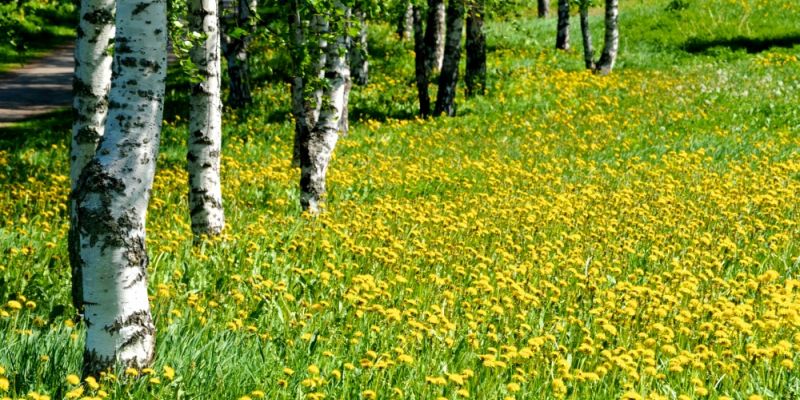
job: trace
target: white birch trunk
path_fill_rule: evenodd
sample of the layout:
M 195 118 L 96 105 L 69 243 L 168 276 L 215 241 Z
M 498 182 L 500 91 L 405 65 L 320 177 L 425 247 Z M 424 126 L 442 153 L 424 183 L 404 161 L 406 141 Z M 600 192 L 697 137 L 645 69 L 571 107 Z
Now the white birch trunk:
M 583 44 L 583 49 L 585 65 L 586 69 L 592 70 L 595 68 L 594 63 L 594 53 L 589 23 L 589 6 L 588 0 L 580 4 L 580 22 Z
M 75 191 L 81 172 L 94 155 L 98 143 L 103 134 L 106 115 L 108 110 L 108 93 L 111 82 L 111 68 L 112 58 L 107 51 L 114 39 L 114 22 L 115 0 L 82 0 L 80 7 L 80 19 L 78 25 L 75 52 L 75 68 L 73 82 L 74 101 L 73 99 L 74 119 L 72 128 L 70 162 L 70 190 Z M 82 292 L 80 264 L 77 245 L 76 206 L 73 195 L 69 201 L 70 225 L 68 244 L 70 262 L 72 269 L 72 296 L 73 304 L 80 314 L 82 307 Z
M 193 31 L 205 33 L 206 39 L 191 50 L 192 61 L 198 68 L 203 81 L 194 85 L 191 92 L 187 166 L 189 177 L 189 204 L 192 230 L 195 236 L 220 234 L 224 227 L 224 215 L 220 179 L 221 135 L 220 58 L 220 38 L 218 28 L 217 0 L 190 0 L 189 8 L 190 27 Z
M 151 316 L 147 290 L 146 270 L 148 261 L 145 245 L 145 221 L 157 156 L 163 108 L 164 84 L 166 69 L 166 3 L 158 0 L 126 0 L 118 4 L 116 14 L 116 33 L 112 85 L 109 97 L 109 109 L 104 136 L 95 155 L 85 168 L 76 191 L 85 316 L 87 331 L 84 356 L 84 373 L 95 374 L 116 364 L 139 368 L 149 365 L 153 360 L 155 344 L 155 328 Z
M 397 34 L 401 40 L 406 40 L 410 39 L 412 35 L 413 25 L 413 4 L 410 0 L 406 0 L 401 7 L 404 9 L 401 13 L 398 21 Z
M 435 42 L 433 56 L 432 61 L 433 59 L 432 69 L 436 71 L 442 70 L 445 51 L 446 19 L 446 9 L 445 2 L 441 1 L 436 6 L 436 19 Z
M 596 71 L 602 75 L 606 75 L 612 72 L 617 57 L 619 42 L 618 17 L 618 0 L 606 0 L 605 5 L 605 30 L 604 45 L 601 56 L 596 65 Z
M 328 166 L 337 141 L 341 115 L 344 108 L 344 100 L 346 86 L 349 79 L 349 71 L 346 58 L 346 31 L 339 26 L 334 40 L 326 44 L 326 56 L 324 76 L 327 82 L 322 98 L 322 104 L 316 124 L 301 149 L 301 178 L 300 182 L 301 196 L 301 205 L 303 209 L 315 214 L 320 212 L 320 208 L 326 191 L 326 184 L 325 180 Z M 337 2 L 337 7 L 342 10 L 341 16 L 345 14 L 343 5 Z
M 296 75 L 292 80 L 292 106 L 295 119 L 295 130 L 292 166 L 297 167 L 301 166 L 302 149 L 305 145 L 311 131 L 317 123 L 322 103 L 323 90 L 321 86 L 314 87 L 310 96 L 306 96 L 306 86 L 309 81 L 302 70 L 301 63 L 306 42 L 301 25 L 302 21 L 296 4 L 291 2 L 289 25 L 292 30 L 293 52 L 292 56 Z M 318 47 L 312 50 L 316 60 L 312 74 L 320 81 L 324 78 L 325 63 L 326 57 L 327 41 L 324 37 L 328 31 L 328 24 L 326 20 L 318 15 L 315 15 L 311 22 L 312 33 Z

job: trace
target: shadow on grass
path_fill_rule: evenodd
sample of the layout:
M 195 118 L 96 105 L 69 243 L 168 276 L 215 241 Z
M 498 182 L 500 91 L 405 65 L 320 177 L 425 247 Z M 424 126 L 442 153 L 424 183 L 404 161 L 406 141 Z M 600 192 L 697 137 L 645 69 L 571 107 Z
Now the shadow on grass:
M 58 143 L 69 144 L 69 133 L 71 129 L 72 119 L 72 109 L 65 109 L 27 119 L 24 121 L 8 126 L 0 127 L 0 150 L 14 152 L 31 148 L 46 148 Z
M 800 34 L 794 34 L 776 37 L 756 38 L 752 38 L 741 36 L 725 39 L 713 39 L 691 38 L 685 42 L 681 49 L 692 54 L 702 53 L 716 47 L 723 47 L 734 51 L 743 50 L 752 54 L 762 52 L 774 47 L 787 48 L 791 48 L 800 44 Z

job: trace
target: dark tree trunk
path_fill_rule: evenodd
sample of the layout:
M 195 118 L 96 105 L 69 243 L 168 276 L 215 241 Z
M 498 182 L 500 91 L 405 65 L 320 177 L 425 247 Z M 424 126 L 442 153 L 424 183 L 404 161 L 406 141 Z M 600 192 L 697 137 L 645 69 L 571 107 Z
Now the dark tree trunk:
M 250 0 L 222 0 L 220 4 L 222 33 L 221 45 L 223 54 L 227 61 L 230 93 L 227 104 L 233 108 L 240 108 L 252 103 L 249 66 L 247 49 L 250 39 L 248 34 L 237 37 L 230 36 L 229 33 L 237 28 L 241 28 L 248 32 L 252 30 L 251 14 L 255 11 L 255 2 Z
M 557 26 L 556 49 L 567 50 L 569 49 L 569 19 L 570 7 L 569 0 L 558 0 L 558 17 Z
M 548 16 L 549 12 L 549 0 L 538 0 L 538 5 L 537 9 L 539 18 L 544 18 Z
M 444 6 L 444 0 L 428 0 L 428 11 L 426 21 L 426 27 L 424 39 L 426 50 L 426 59 L 425 59 L 428 77 L 435 70 L 439 70 L 441 66 L 440 49 L 442 48 L 444 32 L 442 21 L 442 16 L 439 10 Z
M 584 57 L 586 69 L 594 70 L 595 67 L 593 58 L 594 54 L 588 16 L 589 9 L 588 2 L 583 2 L 580 7 L 580 23 L 583 42 Z
M 302 28 L 302 24 L 296 0 L 288 0 L 281 3 L 281 4 L 288 7 L 289 43 L 290 55 L 292 63 L 292 70 L 294 74 L 291 79 L 292 112 L 295 119 L 295 130 L 292 163 L 292 167 L 300 167 L 300 150 L 301 144 L 308 135 L 310 129 L 306 113 L 304 91 L 304 77 L 302 71 L 303 44 L 305 39 Z
M 484 6 L 484 0 L 474 0 L 470 5 L 466 21 L 466 29 L 467 33 L 466 42 L 466 64 L 465 79 L 467 90 L 467 95 L 472 96 L 476 94 L 482 95 L 485 94 L 486 80 L 486 38 L 483 30 Z
M 438 115 L 445 113 L 449 116 L 454 116 L 456 107 L 455 103 L 456 89 L 458 78 L 458 68 L 461 52 L 461 39 L 464 21 L 465 5 L 463 0 L 451 0 L 447 8 L 446 19 L 447 28 L 445 44 L 445 51 L 442 69 L 440 76 L 439 84 L 434 115 Z
M 600 57 L 595 68 L 597 73 L 604 75 L 611 73 L 615 64 L 618 51 L 619 40 L 618 21 L 618 0 L 605 0 L 605 29 L 604 46 Z
M 430 101 L 428 87 L 429 82 L 428 69 L 426 65 L 427 55 L 428 49 L 425 43 L 423 29 L 422 14 L 418 6 L 413 6 L 413 13 L 414 40 L 415 58 L 415 68 L 416 82 L 418 93 L 420 111 L 420 115 L 423 117 L 430 115 Z

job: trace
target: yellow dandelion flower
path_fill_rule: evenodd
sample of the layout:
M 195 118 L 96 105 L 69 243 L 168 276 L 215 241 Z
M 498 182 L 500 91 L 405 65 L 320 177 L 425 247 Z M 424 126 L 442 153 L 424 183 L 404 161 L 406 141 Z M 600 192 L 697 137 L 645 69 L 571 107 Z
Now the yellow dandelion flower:
M 94 377 L 90 376 L 89 376 L 84 379 L 85 383 L 86 382 L 90 389 L 95 390 L 97 390 L 100 386 Z
M 77 385 L 80 383 L 80 379 L 77 375 L 73 374 L 71 374 L 66 377 L 66 381 L 71 385 Z
M 163 368 L 163 376 L 170 380 L 170 381 L 174 380 L 175 376 L 175 370 L 169 366 L 165 365 Z
M 78 398 L 84 393 L 84 389 L 83 386 L 80 386 L 76 388 L 67 392 L 65 396 L 66 398 L 70 399 L 74 399 Z

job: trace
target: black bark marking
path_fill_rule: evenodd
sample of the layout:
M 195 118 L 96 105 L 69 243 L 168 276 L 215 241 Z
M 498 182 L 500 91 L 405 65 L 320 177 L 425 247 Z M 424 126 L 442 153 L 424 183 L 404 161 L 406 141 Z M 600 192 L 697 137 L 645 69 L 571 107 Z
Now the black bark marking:
M 83 19 L 92 24 L 99 25 L 112 25 L 115 21 L 114 14 L 112 11 L 105 9 L 97 9 L 83 15 Z
M 93 127 L 88 126 L 84 126 L 78 130 L 73 137 L 76 143 L 80 145 L 97 144 L 101 138 L 101 134 Z
M 154 3 L 150 2 L 142 2 L 138 4 L 137 4 L 132 13 L 132 15 L 137 15 L 142 12 L 152 4 Z
M 138 62 L 140 66 L 149 69 L 152 73 L 156 73 L 160 71 L 161 67 L 161 65 L 159 62 L 153 61 L 144 58 L 140 58 Z
M 118 334 L 123 328 L 133 326 L 139 326 L 147 330 L 151 334 L 155 333 L 155 328 L 149 311 L 145 310 L 138 310 L 128 315 L 118 318 L 110 325 L 104 327 L 103 329 L 111 335 Z
M 135 67 L 137 63 L 137 62 L 136 58 L 132 57 L 119 57 L 118 59 L 120 64 L 123 66 L 128 67 Z

